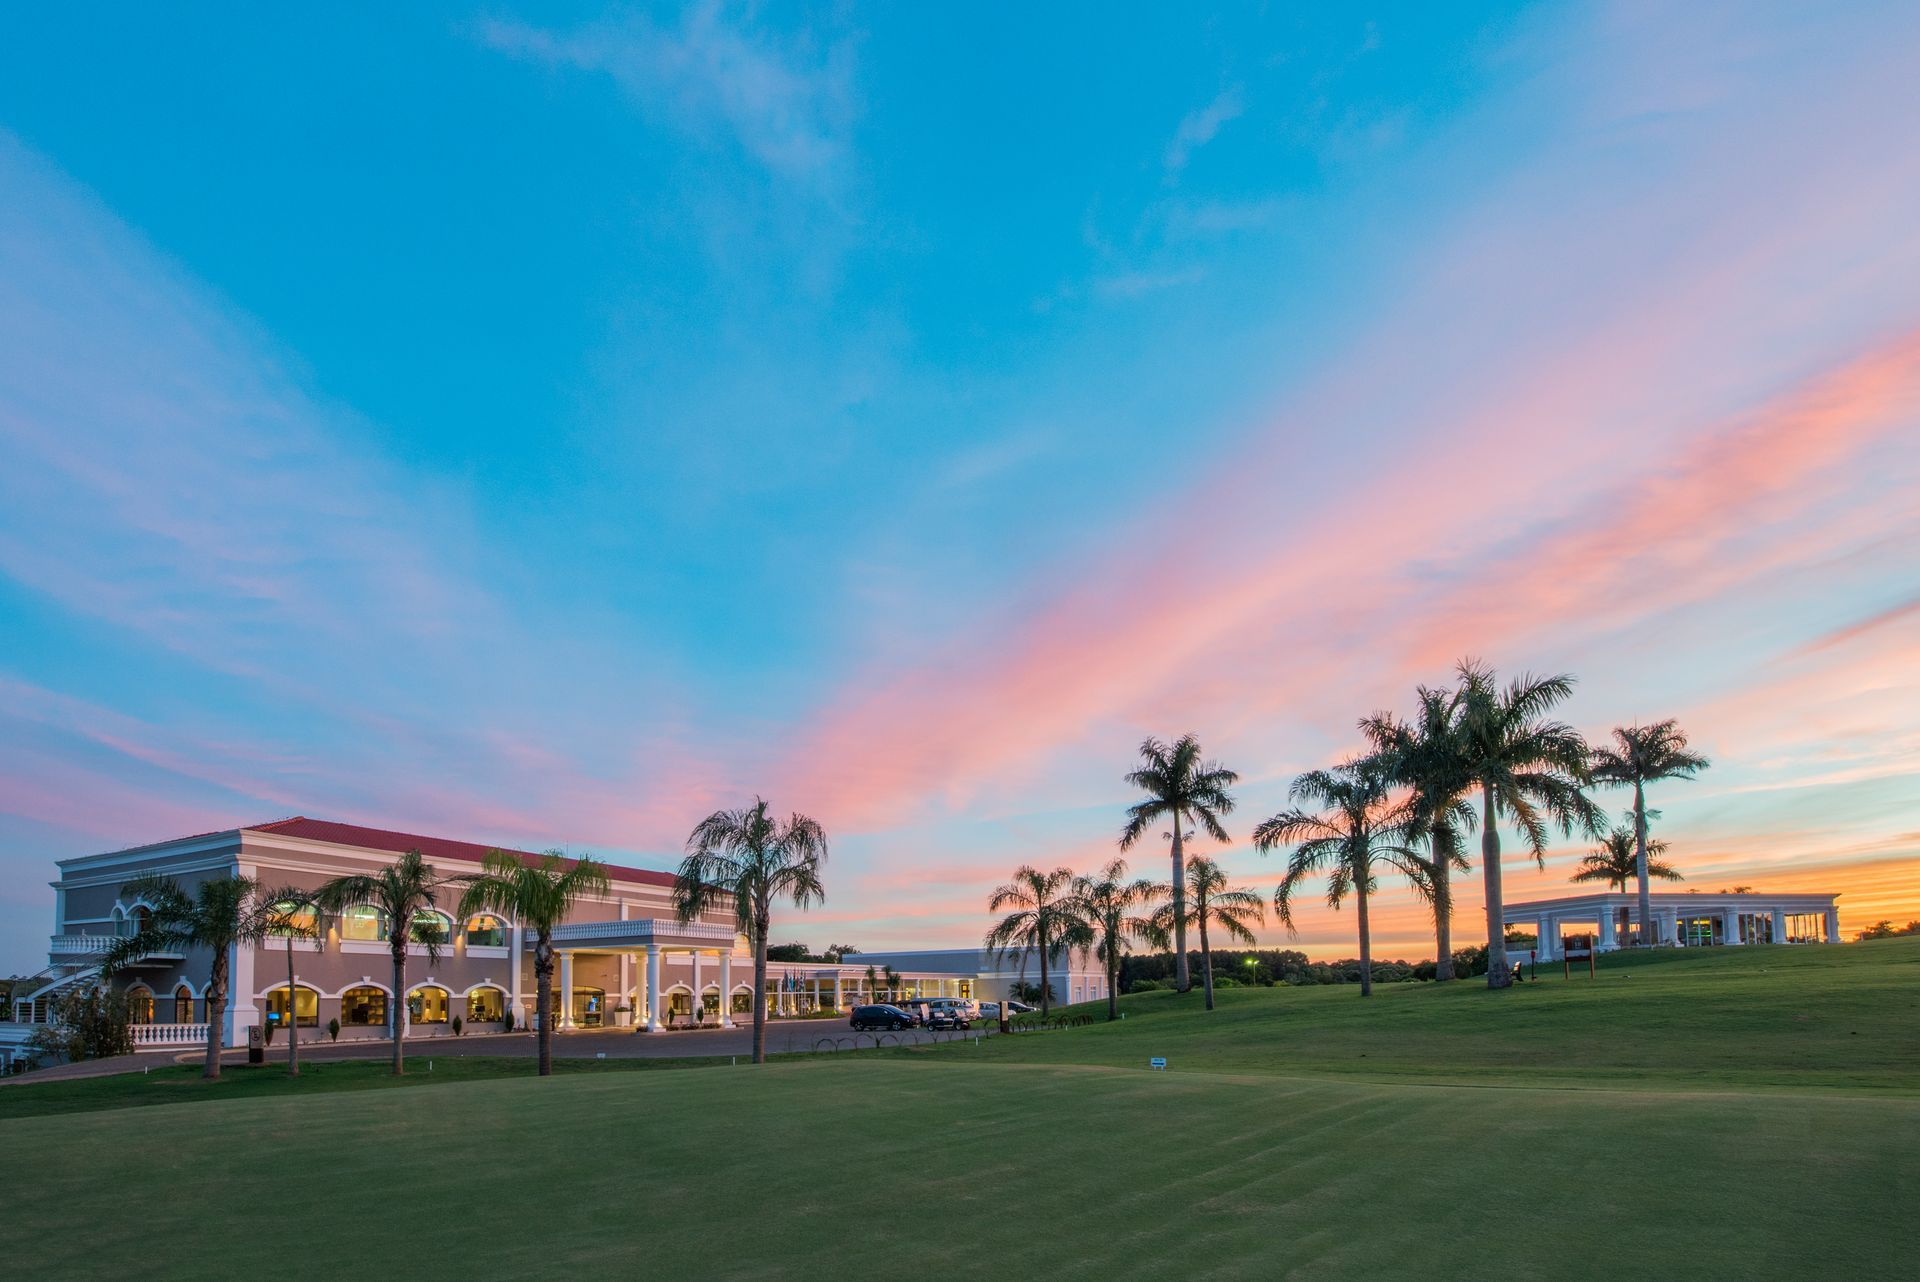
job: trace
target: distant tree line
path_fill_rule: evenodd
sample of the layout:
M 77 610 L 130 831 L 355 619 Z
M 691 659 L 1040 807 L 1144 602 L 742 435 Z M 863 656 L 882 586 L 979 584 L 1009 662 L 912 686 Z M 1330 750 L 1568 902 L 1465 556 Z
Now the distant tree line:
M 1363 964 L 1356 958 L 1316 962 L 1297 950 L 1283 949 L 1213 950 L 1211 973 L 1215 987 L 1294 986 L 1359 983 Z M 1170 951 L 1127 955 L 1121 963 L 1120 990 L 1133 993 L 1178 986 L 1176 959 Z M 1430 981 L 1436 977 L 1436 962 L 1373 959 L 1371 979 L 1375 983 Z M 1485 975 L 1487 962 L 1485 946 L 1474 946 L 1453 952 L 1453 974 L 1462 977 Z M 1189 953 L 1189 973 L 1204 969 L 1200 953 Z

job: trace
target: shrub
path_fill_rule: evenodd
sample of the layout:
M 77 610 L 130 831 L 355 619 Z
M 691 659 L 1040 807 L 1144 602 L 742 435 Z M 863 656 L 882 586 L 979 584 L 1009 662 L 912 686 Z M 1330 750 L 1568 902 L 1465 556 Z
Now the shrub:
M 452 1019 L 451 1026 L 452 1032 L 456 1037 L 462 1035 L 463 1025 L 462 1016 L 456 1015 Z
M 1163 986 L 1159 981 L 1150 979 L 1135 979 L 1125 990 L 1130 994 L 1136 994 L 1161 990 Z
M 327 1031 L 331 1041 L 337 1042 L 340 1030 L 340 1024 L 338 1018 L 330 1018 L 327 1025 Z
M 34 1030 L 27 1044 L 38 1054 L 61 1056 L 71 1062 L 92 1058 L 104 1058 L 132 1053 L 133 1047 L 129 1008 L 125 996 L 98 986 L 85 986 L 57 995 L 50 1004 L 48 1024 Z

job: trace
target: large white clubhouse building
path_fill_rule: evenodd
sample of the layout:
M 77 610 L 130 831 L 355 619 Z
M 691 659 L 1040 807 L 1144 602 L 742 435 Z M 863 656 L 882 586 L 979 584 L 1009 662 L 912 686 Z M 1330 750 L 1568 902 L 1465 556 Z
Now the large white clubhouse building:
M 1703 946 L 1785 943 L 1841 942 L 1836 894 L 1739 892 L 1658 892 L 1650 894 L 1654 944 L 1670 946 Z M 1570 937 L 1590 940 L 1598 952 L 1628 946 L 1637 927 L 1638 892 L 1602 891 L 1503 906 L 1503 919 L 1510 938 L 1532 936 L 1539 960 L 1560 960 Z
M 244 1045 L 253 1026 L 293 1021 L 328 1038 L 337 1019 L 339 1040 L 386 1038 L 395 1022 L 407 1039 L 450 1035 L 455 1016 L 473 1033 L 499 1031 L 509 1010 L 515 1027 L 528 1028 L 536 1017 L 531 934 L 489 912 L 454 919 L 460 886 L 448 885 L 439 897 L 440 955 L 431 960 L 423 944 L 408 944 L 407 993 L 393 993 L 387 925 L 373 910 L 348 910 L 319 940 L 277 939 L 233 950 L 222 1038 L 228 1046 Z M 52 999 L 69 986 L 98 979 L 98 960 L 116 938 L 133 934 L 147 906 L 122 889 L 140 874 L 165 873 L 189 892 L 201 880 L 239 873 L 267 885 L 311 889 L 336 876 L 379 868 L 407 850 L 419 850 L 441 879 L 474 873 L 490 846 L 297 817 L 61 861 L 47 967 L 17 991 L 0 1029 L 0 1069 L 48 1016 Z M 692 1024 L 727 1025 L 752 1012 L 752 959 L 726 905 L 685 924 L 674 917 L 671 873 L 611 865 L 609 895 L 583 904 L 553 934 L 558 957 L 553 1014 L 556 1029 L 621 1027 L 657 1032 Z M 1037 965 L 972 949 L 855 954 L 845 962 L 769 963 L 767 1005 L 775 1017 L 839 1010 L 862 1001 L 944 996 L 997 999 L 1018 982 L 1038 980 Z M 191 951 L 148 955 L 114 982 L 132 998 L 137 1049 L 166 1049 L 205 1044 L 210 955 Z M 1105 975 L 1076 957 L 1049 967 L 1054 993 L 1063 1002 L 1105 998 Z M 295 976 L 288 988 L 288 947 Z

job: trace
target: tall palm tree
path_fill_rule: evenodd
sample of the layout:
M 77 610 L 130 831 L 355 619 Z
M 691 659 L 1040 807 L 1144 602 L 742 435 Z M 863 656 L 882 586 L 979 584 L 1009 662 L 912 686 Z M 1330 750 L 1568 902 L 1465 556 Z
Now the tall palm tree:
M 1668 843 L 1657 839 L 1646 841 L 1643 854 L 1634 827 L 1617 827 L 1602 839 L 1601 847 L 1584 856 L 1578 871 L 1569 879 L 1574 882 L 1602 882 L 1624 892 L 1628 881 L 1636 877 L 1643 869 L 1647 876 L 1676 881 L 1685 879 L 1678 870 L 1659 860 L 1668 851 Z
M 1510 987 L 1513 975 L 1506 954 L 1498 820 L 1504 816 L 1514 823 L 1542 867 L 1551 823 L 1569 837 L 1577 827 L 1596 839 L 1606 832 L 1604 813 L 1585 794 L 1591 781 L 1588 745 L 1573 728 L 1546 715 L 1571 694 L 1575 679 L 1567 674 L 1541 678 L 1526 673 L 1501 689 L 1491 669 L 1471 659 L 1459 663 L 1460 743 L 1469 775 L 1480 794 L 1482 855 L 1488 932 L 1488 987 Z
M 375 873 L 342 875 L 323 884 L 312 896 L 321 913 L 330 918 L 356 906 L 377 909 L 387 924 L 393 993 L 388 1005 L 388 1024 L 392 1042 L 391 1061 L 393 1075 L 404 1075 L 404 1033 L 402 1005 L 407 999 L 406 970 L 409 944 L 422 944 L 430 963 L 438 962 L 442 946 L 450 941 L 439 922 L 430 918 L 438 891 L 453 880 L 440 878 L 417 849 L 410 850 Z
M 170 876 L 150 873 L 123 884 L 121 894 L 149 905 L 146 919 L 133 935 L 121 939 L 101 957 L 102 978 L 110 980 L 116 973 L 153 953 L 203 948 L 212 954 L 206 996 L 207 1034 L 203 1079 L 219 1079 L 222 1032 L 229 994 L 230 968 L 234 949 L 259 944 L 280 921 L 273 904 L 295 892 L 263 891 L 257 879 L 236 875 L 211 878 L 196 885 L 190 895 Z
M 1214 860 L 1200 855 L 1188 857 L 1186 872 L 1186 902 L 1189 921 L 1196 927 L 1200 942 L 1206 1010 L 1214 1010 L 1214 991 L 1209 926 L 1217 927 L 1232 939 L 1251 946 L 1258 942 L 1248 922 L 1265 923 L 1264 899 L 1254 892 L 1231 888 L 1226 874 Z M 1165 904 L 1151 918 L 1155 938 L 1164 943 L 1178 911 L 1173 904 Z
M 495 849 L 484 855 L 480 873 L 455 879 L 464 886 L 457 911 L 462 920 L 482 911 L 504 915 L 515 932 L 531 928 L 536 935 L 533 956 L 536 991 L 538 1074 L 552 1074 L 552 998 L 555 955 L 552 940 L 553 930 L 567 918 L 582 899 L 609 894 L 610 882 L 605 865 L 591 858 L 569 859 L 556 849 L 545 852 L 537 863 L 529 864 L 514 855 Z
M 1424 846 L 1426 853 L 1418 869 L 1409 869 L 1416 891 L 1432 912 L 1436 937 L 1436 982 L 1455 978 L 1451 945 L 1452 873 L 1469 871 L 1464 834 L 1475 826 L 1474 812 L 1465 799 L 1472 787 L 1459 733 L 1460 701 L 1457 691 L 1435 690 L 1421 685 L 1417 691 L 1419 710 L 1414 719 L 1404 723 L 1386 712 L 1361 720 L 1360 726 L 1389 782 L 1408 788 L 1410 804 L 1408 839 Z
M 1117 1019 L 1117 985 L 1121 962 L 1132 938 L 1155 938 L 1152 919 L 1137 912 L 1142 906 L 1164 895 L 1168 889 L 1147 879 L 1128 880 L 1128 863 L 1117 858 L 1110 861 L 1097 875 L 1075 877 L 1071 893 L 1078 903 L 1079 914 L 1093 929 L 1096 939 L 1093 951 L 1105 967 L 1109 1022 Z
M 1592 751 L 1592 773 L 1596 781 L 1634 788 L 1633 812 L 1638 884 L 1638 940 L 1643 947 L 1652 945 L 1649 877 L 1655 875 L 1647 864 L 1649 853 L 1645 788 L 1648 783 L 1671 778 L 1691 778 L 1711 764 L 1706 756 L 1690 751 L 1687 736 L 1678 729 L 1676 720 L 1669 719 L 1646 726 L 1616 727 L 1613 745 Z
M 1375 888 L 1374 864 L 1382 860 L 1417 879 L 1421 860 L 1403 839 L 1413 817 L 1409 803 L 1391 798 L 1386 772 L 1376 758 L 1358 758 L 1326 770 L 1312 771 L 1296 778 L 1289 791 L 1290 800 L 1310 802 L 1320 809 L 1318 813 L 1296 806 L 1262 822 L 1254 832 L 1255 847 L 1264 854 L 1282 845 L 1294 845 L 1287 869 L 1273 897 L 1277 916 L 1293 932 L 1292 904 L 1301 882 L 1319 870 L 1328 872 L 1328 904 L 1338 908 L 1350 892 L 1356 896 L 1362 997 L 1372 996 L 1369 895 Z
M 1171 818 L 1171 879 L 1173 903 L 1174 950 L 1178 991 L 1185 993 L 1192 988 L 1186 947 L 1185 868 L 1182 822 L 1203 829 L 1222 844 L 1231 840 L 1218 817 L 1231 812 L 1235 803 L 1229 789 L 1238 782 L 1238 775 L 1213 761 L 1203 760 L 1195 735 L 1183 735 L 1170 746 L 1150 737 L 1139 747 L 1143 765 L 1126 776 L 1126 782 L 1148 795 L 1130 808 L 1120 841 L 1122 851 L 1129 849 L 1154 823 Z
M 299 1076 L 298 1047 L 298 1007 L 293 943 L 297 939 L 318 939 L 320 934 L 318 909 L 308 892 L 290 890 L 270 897 L 273 918 L 268 934 L 283 938 L 287 971 L 287 1028 L 289 1061 L 288 1076 Z
M 1011 881 L 995 889 L 990 899 L 989 910 L 997 913 L 1012 909 L 985 936 L 985 947 L 1001 958 L 1009 951 L 1021 952 L 1023 972 L 1026 955 L 1037 955 L 1040 974 L 1040 1004 L 1043 1016 L 1050 1012 L 1049 962 L 1063 952 L 1093 947 L 1096 933 L 1075 893 L 1074 876 L 1065 866 L 1044 872 L 1026 864 L 1015 870 Z
M 797 812 L 784 821 L 773 818 L 765 801 L 757 796 L 752 807 L 712 813 L 692 829 L 674 887 L 675 912 L 681 922 L 691 922 L 702 912 L 730 898 L 734 911 L 737 931 L 748 939 L 754 955 L 753 1063 L 765 1062 L 766 986 L 767 950 L 773 903 L 785 897 L 802 909 L 825 898 L 819 870 L 829 854 L 826 833 L 818 822 Z

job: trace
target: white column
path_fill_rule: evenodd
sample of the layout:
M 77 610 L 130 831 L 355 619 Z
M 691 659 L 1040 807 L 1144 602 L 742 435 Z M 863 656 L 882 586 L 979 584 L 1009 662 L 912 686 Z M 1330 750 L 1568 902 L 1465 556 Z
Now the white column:
M 228 1003 L 225 1019 L 224 1039 L 228 1047 L 245 1046 L 247 1039 L 247 1029 L 258 1022 L 258 1011 L 252 998 L 255 990 L 254 967 L 254 946 L 247 944 L 236 944 L 234 948 L 230 969 Z
M 722 990 L 720 1009 L 720 1025 L 725 1028 L 735 1027 L 731 1014 L 731 994 L 733 986 L 731 950 L 725 950 L 720 953 L 720 986 Z
M 572 1027 L 573 990 L 574 982 L 574 955 L 570 949 L 561 953 L 562 991 L 559 1017 L 555 1022 L 556 1029 L 566 1029 Z
M 1826 942 L 1836 944 L 1841 942 L 1841 936 L 1837 906 L 1830 906 L 1826 911 Z
M 1778 944 L 1786 943 L 1785 914 L 1783 910 L 1776 907 L 1770 911 L 1771 925 L 1771 942 Z
M 692 976 L 691 986 L 693 991 L 692 1006 L 695 1023 L 701 1022 L 703 1015 L 703 953 L 696 949 L 691 952 Z
M 1537 951 L 1540 960 L 1547 961 L 1554 959 L 1557 954 L 1557 938 L 1555 922 L 1552 917 L 1543 915 L 1536 920 Z
M 1728 945 L 1737 945 L 1741 943 L 1739 935 L 1739 912 L 1738 907 L 1723 909 L 1724 931 L 1724 942 Z
M 623 1004 L 638 1004 L 629 1002 L 629 994 L 634 986 L 633 975 L 633 961 L 631 953 L 623 951 L 619 955 L 618 977 L 619 992 L 612 1006 L 616 1008 Z M 619 901 L 619 919 L 623 921 L 630 919 L 630 910 L 628 901 L 623 898 Z
M 647 1027 L 649 1031 L 660 1031 L 663 1027 L 660 1008 L 661 968 L 661 945 L 650 943 L 647 947 L 646 992 Z
M 1615 932 L 1616 928 L 1615 909 L 1609 905 L 1603 907 L 1599 914 L 1599 929 L 1597 941 L 1597 947 L 1608 950 L 1616 947 Z
M 523 1029 L 528 1026 L 525 1009 L 522 977 L 523 961 L 524 931 L 517 922 L 509 922 L 510 964 L 511 969 L 509 1001 L 514 1015 L 516 1026 Z

